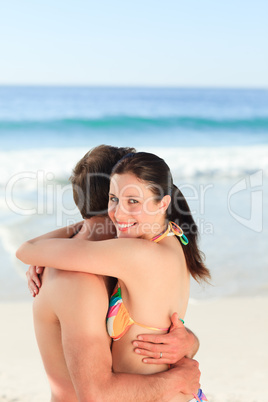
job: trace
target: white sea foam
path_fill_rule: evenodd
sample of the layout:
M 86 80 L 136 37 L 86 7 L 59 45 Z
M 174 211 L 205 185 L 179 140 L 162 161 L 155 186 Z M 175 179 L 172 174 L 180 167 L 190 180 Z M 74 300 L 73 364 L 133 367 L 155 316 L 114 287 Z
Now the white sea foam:
M 268 145 L 263 146 L 239 147 L 226 147 L 210 148 L 204 147 L 192 148 L 154 149 L 150 150 L 156 153 L 165 159 L 169 165 L 174 176 L 185 178 L 212 177 L 239 177 L 247 174 L 251 174 L 259 170 L 263 170 L 264 177 L 268 175 Z
M 207 263 L 212 272 L 213 287 L 209 287 L 204 290 L 194 283 L 192 289 L 192 298 L 200 299 L 243 294 L 267 293 L 268 273 L 268 260 L 265 251 L 268 235 L 268 218 L 265 212 L 268 207 L 268 200 L 264 190 L 267 182 L 268 170 L 268 145 L 249 147 L 209 148 L 157 148 L 151 147 L 143 150 L 156 153 L 167 161 L 178 184 L 188 178 L 190 183 L 201 178 L 213 185 L 205 195 L 204 212 L 201 207 L 201 199 L 190 202 L 191 209 L 197 210 L 195 217 L 201 233 L 201 249 L 207 254 Z M 21 173 L 30 172 L 33 176 L 40 172 L 39 182 L 30 177 L 18 180 L 13 190 L 15 203 L 22 209 L 29 210 L 37 208 L 37 186 L 50 181 L 66 184 L 72 168 L 88 149 L 84 148 L 64 149 L 49 149 L 41 150 L 0 152 L 1 163 L 0 172 L 0 223 L 3 227 L 0 231 L 1 270 L 0 275 L 0 298 L 7 298 L 11 290 L 17 298 L 25 293 L 25 267 L 15 261 L 14 252 L 22 241 L 71 222 L 65 220 L 74 217 L 72 195 L 70 191 L 67 195 L 63 209 L 63 198 L 55 199 L 44 191 L 44 211 L 29 216 L 13 212 L 6 202 L 8 182 Z M 227 207 L 227 194 L 238 180 L 259 170 L 263 170 L 263 232 L 256 232 L 233 218 L 234 214 L 247 218 L 251 210 L 250 188 L 233 196 L 230 207 L 234 210 L 232 215 Z M 206 232 L 207 224 L 211 225 L 212 231 Z M 66 218 L 66 210 L 70 210 L 71 214 Z M 50 213 L 47 206 L 55 208 Z M 75 220 L 80 219 L 76 214 Z
M 153 152 L 164 158 L 169 165 L 173 173 L 174 177 L 185 178 L 212 177 L 240 177 L 247 174 L 251 174 L 261 169 L 264 176 L 268 176 L 268 145 L 261 146 L 227 147 L 208 148 L 210 147 L 186 148 L 157 148 L 151 147 L 144 150 Z M 54 178 L 58 181 L 67 181 L 73 168 L 78 160 L 89 150 L 85 148 L 73 148 L 57 149 L 44 149 L 12 151 L 0 152 L 0 186 L 5 186 L 12 178 L 17 180 L 16 185 L 28 191 L 35 188 L 34 178 L 33 174 L 40 170 L 44 176 L 44 180 L 50 180 Z

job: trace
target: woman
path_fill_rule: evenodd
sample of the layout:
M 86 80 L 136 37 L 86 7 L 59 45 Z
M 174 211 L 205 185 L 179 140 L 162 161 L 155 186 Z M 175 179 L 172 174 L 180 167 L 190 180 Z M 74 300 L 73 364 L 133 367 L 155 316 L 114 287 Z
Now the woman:
M 144 332 L 152 332 L 165 333 L 170 324 L 170 317 L 173 311 L 177 311 L 182 320 L 185 314 L 189 297 L 190 273 L 196 280 L 209 279 L 209 272 L 203 263 L 201 254 L 197 246 L 197 229 L 186 201 L 181 193 L 173 183 L 171 174 L 167 165 L 161 158 L 149 153 L 128 154 L 114 168 L 111 179 L 109 201 L 109 215 L 116 227 L 118 239 L 95 242 L 65 239 L 34 240 L 24 243 L 17 252 L 17 257 L 27 264 L 45 266 L 53 266 L 59 269 L 88 272 L 103 275 L 118 277 L 118 284 L 113 295 L 108 316 L 108 330 L 112 338 L 118 341 L 113 343 L 113 370 L 119 372 L 148 374 L 167 370 L 167 365 L 152 366 L 144 365 L 140 356 L 133 354 L 131 341 L 139 334 L 141 325 Z M 186 237 L 176 223 L 180 223 L 186 232 Z M 177 241 L 175 233 L 182 242 Z M 79 259 L 79 269 L 76 268 Z

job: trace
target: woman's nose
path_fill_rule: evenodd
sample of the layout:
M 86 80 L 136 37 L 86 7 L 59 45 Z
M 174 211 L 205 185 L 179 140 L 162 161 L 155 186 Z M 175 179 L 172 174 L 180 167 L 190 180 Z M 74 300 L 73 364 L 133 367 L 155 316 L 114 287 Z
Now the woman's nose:
M 128 211 L 123 203 L 118 203 L 115 210 L 115 214 L 114 214 L 117 221 L 119 221 L 123 222 L 125 217 L 126 218 L 129 214 Z

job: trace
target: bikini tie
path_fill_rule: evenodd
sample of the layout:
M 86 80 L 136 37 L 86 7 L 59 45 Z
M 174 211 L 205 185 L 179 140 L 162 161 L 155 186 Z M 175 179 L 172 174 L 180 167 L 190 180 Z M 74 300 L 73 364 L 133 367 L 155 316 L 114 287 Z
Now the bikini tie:
M 188 240 L 188 239 L 183 232 L 183 231 L 175 222 L 169 221 L 169 223 L 167 229 L 163 232 L 151 239 L 151 241 L 158 242 L 164 238 L 171 232 L 173 232 L 180 240 L 183 245 L 187 245 L 189 241 Z

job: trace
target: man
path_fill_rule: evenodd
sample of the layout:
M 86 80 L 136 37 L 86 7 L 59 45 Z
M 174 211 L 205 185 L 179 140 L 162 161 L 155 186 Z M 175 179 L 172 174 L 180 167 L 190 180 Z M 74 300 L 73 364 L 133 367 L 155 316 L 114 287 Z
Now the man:
M 168 372 L 145 376 L 112 372 L 112 359 L 110 349 L 111 342 L 106 330 L 106 318 L 109 296 L 114 286 L 114 279 L 81 273 L 74 273 L 51 269 L 44 271 L 40 293 L 34 302 L 34 318 L 36 335 L 40 351 L 50 383 L 52 394 L 52 402 L 95 401 L 168 401 L 176 396 L 179 401 L 188 401 L 198 388 L 200 375 L 197 362 L 183 356 L 193 357 L 198 348 L 198 341 L 192 333 L 186 331 L 181 323 L 176 323 L 175 316 L 173 318 L 174 324 L 170 333 L 166 335 L 143 335 L 143 341 L 133 340 L 133 346 L 137 346 L 135 352 L 147 356 L 147 362 L 162 363 L 180 361 Z M 76 166 L 71 177 L 73 187 L 74 199 L 84 219 L 82 224 L 57 230 L 41 237 L 72 237 L 98 241 L 115 237 L 115 231 L 107 215 L 109 176 L 115 163 L 128 153 L 136 150 L 128 148 L 117 148 L 102 145 L 86 154 Z M 37 294 L 41 284 L 33 266 L 28 272 L 29 288 Z M 179 351 L 173 346 L 178 340 L 185 344 Z

